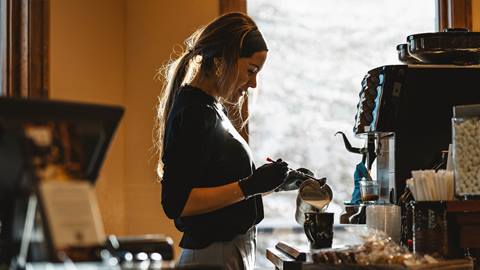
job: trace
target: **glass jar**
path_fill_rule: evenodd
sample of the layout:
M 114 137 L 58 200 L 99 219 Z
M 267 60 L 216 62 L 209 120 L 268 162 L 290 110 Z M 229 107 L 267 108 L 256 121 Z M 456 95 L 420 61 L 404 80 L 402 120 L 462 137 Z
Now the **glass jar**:
M 447 211 L 446 203 L 442 201 L 426 201 L 416 202 L 414 201 L 409 204 L 412 210 L 412 217 L 413 247 L 413 251 L 420 253 L 437 254 L 443 256 L 447 256 L 449 253 Z
M 370 228 L 383 231 L 393 239 L 396 243 L 400 243 L 401 219 L 401 210 L 400 206 L 391 204 L 383 204 L 381 205 L 377 204 L 369 205 L 366 210 L 366 224 L 368 228 Z
M 377 181 L 369 180 L 361 180 L 360 183 L 360 188 L 361 198 L 363 202 L 368 202 L 377 201 L 379 198 L 379 186 Z
M 456 115 L 452 120 L 453 157 L 453 161 L 455 184 L 455 193 L 457 196 L 464 197 L 476 196 L 480 195 L 480 116 L 467 115 L 461 116 Z

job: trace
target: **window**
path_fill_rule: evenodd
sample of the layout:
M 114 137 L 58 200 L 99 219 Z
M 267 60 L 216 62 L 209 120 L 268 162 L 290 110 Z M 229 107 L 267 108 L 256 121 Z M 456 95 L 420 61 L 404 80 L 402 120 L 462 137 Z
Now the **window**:
M 362 78 L 369 70 L 382 65 L 398 64 L 396 45 L 405 42 L 408 34 L 435 31 L 435 1 L 429 1 L 335 0 L 301 0 L 297 1 L 279 0 L 257 0 L 248 2 L 248 12 L 255 20 L 266 38 L 270 52 L 266 63 L 259 77 L 258 87 L 249 98 L 250 124 L 250 143 L 258 166 L 265 162 L 265 157 L 281 158 L 289 162 L 291 168 L 307 167 L 319 177 L 327 177 L 327 182 L 334 190 L 334 200 L 327 210 L 334 212 L 337 224 L 343 208 L 343 201 L 350 200 L 353 189 L 353 175 L 356 164 L 361 161 L 361 156 L 347 152 L 340 137 L 333 135 L 338 131 L 346 132 L 354 146 L 363 146 L 364 140 L 354 139 L 352 130 Z M 264 198 L 265 210 L 265 220 L 259 224 L 258 252 L 257 257 L 259 265 L 269 265 L 265 260 L 265 249 L 272 246 L 278 241 L 306 241 L 303 231 L 294 221 L 297 191 L 269 195 Z M 265 233 L 274 231 L 281 232 L 283 227 L 286 233 L 262 238 Z M 292 234 L 292 228 L 301 233 Z

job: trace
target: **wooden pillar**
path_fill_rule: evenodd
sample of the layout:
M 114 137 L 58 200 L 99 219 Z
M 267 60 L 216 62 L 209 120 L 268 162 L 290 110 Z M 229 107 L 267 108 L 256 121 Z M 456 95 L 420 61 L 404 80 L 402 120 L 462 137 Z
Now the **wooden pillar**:
M 437 25 L 438 31 L 443 31 L 448 28 L 466 28 L 473 31 L 473 24 L 472 19 L 473 15 L 472 0 L 437 0 Z
M 448 0 L 437 0 L 436 7 L 436 13 L 437 23 L 436 30 L 439 31 L 443 31 L 448 28 Z
M 219 12 L 220 14 L 224 14 L 230 12 L 241 12 L 246 13 L 247 11 L 247 0 L 219 0 Z
M 49 28 L 48 18 L 49 0 L 6 0 L 2 2 L 1 13 L 2 25 L 5 32 L 1 31 L 5 38 L 3 40 L 5 46 L 0 46 L 2 55 L 4 60 L 2 64 L 2 91 L 0 95 L 14 97 L 48 97 L 48 26 Z
M 472 0 L 449 0 L 449 28 L 466 28 L 470 30 L 472 29 Z

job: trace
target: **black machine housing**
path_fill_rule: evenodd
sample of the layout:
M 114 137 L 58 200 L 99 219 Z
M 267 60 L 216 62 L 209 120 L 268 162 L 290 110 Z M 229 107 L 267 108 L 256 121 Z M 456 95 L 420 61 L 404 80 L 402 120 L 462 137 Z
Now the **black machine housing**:
M 453 114 L 453 106 L 480 103 L 480 66 L 430 65 L 390 65 L 376 68 L 369 71 L 363 80 L 353 131 L 359 137 L 375 137 L 376 143 L 367 145 L 376 148 L 369 151 L 376 153 L 377 180 L 380 186 L 380 199 L 386 201 L 390 199 L 396 202 L 405 189 L 406 179 L 410 178 L 412 170 L 433 168 L 440 160 L 442 151 L 447 150 L 452 140 L 452 129 L 451 121 Z

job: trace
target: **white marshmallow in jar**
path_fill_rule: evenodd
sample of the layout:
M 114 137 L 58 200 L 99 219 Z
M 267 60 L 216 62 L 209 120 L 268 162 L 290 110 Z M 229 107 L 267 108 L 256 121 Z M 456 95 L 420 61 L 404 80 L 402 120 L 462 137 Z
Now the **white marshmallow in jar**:
M 454 164 L 455 186 L 455 192 L 457 196 L 466 197 L 480 195 L 480 116 L 468 117 L 464 116 L 462 117 L 455 117 L 452 119 L 453 133 L 453 154 Z

